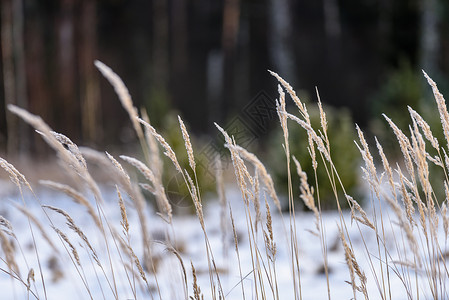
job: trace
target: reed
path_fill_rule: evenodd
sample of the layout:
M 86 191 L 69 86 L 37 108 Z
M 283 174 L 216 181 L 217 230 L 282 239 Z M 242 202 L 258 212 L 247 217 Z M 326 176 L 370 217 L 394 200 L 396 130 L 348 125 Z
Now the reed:
M 336 164 L 328 134 L 328 119 L 317 90 L 317 104 L 320 115 L 320 126 L 312 126 L 307 106 L 285 80 L 274 72 L 269 72 L 279 81 L 276 108 L 284 137 L 280 144 L 285 153 L 285 170 L 288 179 L 287 200 L 280 195 L 271 176 L 261 159 L 236 143 L 234 137 L 216 123 L 217 130 L 224 136 L 226 148 L 231 158 L 234 181 L 240 193 L 241 205 L 237 208 L 226 193 L 229 182 L 225 182 L 221 158 L 218 154 L 214 162 L 220 213 L 219 218 L 223 258 L 232 262 L 223 268 L 209 234 L 216 234 L 211 230 L 202 188 L 198 175 L 199 166 L 190 135 L 183 120 L 178 116 L 179 127 L 190 167 L 182 168 L 174 149 L 150 123 L 148 115 L 143 109 L 140 116 L 122 79 L 108 67 L 97 60 L 96 66 L 112 85 L 128 115 L 143 149 L 134 156 L 121 155 L 120 159 L 138 171 L 139 176 L 134 175 L 111 154 L 77 146 L 66 136 L 52 130 L 41 118 L 15 106 L 8 106 L 9 110 L 31 125 L 55 152 L 61 165 L 74 181 L 72 185 L 45 180 L 39 181 L 42 186 L 65 194 L 87 211 L 87 217 L 93 225 L 89 231 L 78 225 L 81 217 L 59 207 L 43 204 L 24 175 L 5 159 L 0 158 L 0 166 L 19 190 L 23 205 L 14 204 L 28 222 L 37 261 L 28 261 L 21 245 L 22 236 L 17 236 L 11 221 L 0 215 L 0 271 L 22 286 L 26 294 L 37 299 L 47 299 L 44 271 L 39 253 L 42 246 L 33 236 L 33 228 L 37 228 L 48 245 L 60 260 L 72 261 L 65 267 L 74 271 L 76 281 L 84 287 L 86 296 L 93 299 L 99 289 L 103 298 L 123 299 L 129 293 L 134 298 L 169 299 L 226 299 L 235 287 L 242 299 L 283 299 L 287 293 L 291 299 L 303 299 L 308 288 L 302 279 L 304 271 L 302 245 L 310 232 L 296 221 L 306 213 L 297 211 L 298 201 L 313 214 L 314 226 L 312 239 L 318 240 L 321 254 L 317 264 L 323 265 L 327 288 L 321 296 L 334 299 L 335 280 L 330 280 L 331 274 L 329 239 L 330 231 L 324 224 L 329 214 L 322 212 L 317 170 L 322 167 L 327 174 L 337 206 L 336 219 L 341 250 L 339 258 L 347 263 L 348 279 L 338 278 L 340 285 L 350 284 L 353 299 L 393 299 L 399 289 L 410 299 L 447 299 L 449 294 L 447 257 L 449 184 L 449 117 L 444 98 L 434 81 L 423 73 L 433 91 L 445 139 L 444 144 L 436 138 L 430 126 L 418 112 L 409 107 L 403 109 L 410 114 L 410 127 L 400 129 L 389 116 L 383 115 L 397 140 L 402 156 L 395 162 L 376 137 L 371 147 L 361 128 L 355 125 L 358 136 L 356 143 L 364 164 L 361 168 L 368 201 L 362 203 L 347 193 Z M 200 236 L 204 239 L 202 264 L 194 266 L 190 254 L 177 247 L 180 229 L 162 178 L 164 168 L 174 168 L 186 186 L 199 223 Z M 288 126 L 300 126 L 307 134 L 306 144 L 314 173 L 309 175 L 302 169 L 301 164 L 290 152 L 291 133 Z M 111 219 L 110 194 L 106 197 L 99 182 L 91 175 L 89 168 L 92 163 L 102 167 L 115 189 L 113 207 L 121 218 Z M 29 191 L 41 209 L 47 222 L 42 222 L 26 205 L 24 191 Z M 150 216 L 142 189 L 149 191 L 157 206 L 156 213 L 164 220 Z M 438 186 L 433 177 L 433 165 L 444 172 L 443 191 L 437 191 Z M 172 276 L 170 285 L 180 291 L 167 290 L 167 285 L 161 285 L 159 277 L 177 271 L 180 276 Z M 290 269 L 290 291 L 280 284 L 280 275 Z M 299 195 L 293 193 L 291 176 L 300 178 Z M 172 166 L 164 166 L 159 147 L 172 162 Z M 294 102 L 297 113 L 288 111 L 287 96 Z M 153 226 L 163 228 L 162 236 L 152 237 Z M 238 278 L 230 287 L 227 283 L 233 270 Z M 288 266 L 280 265 L 279 253 L 287 257 Z M 162 244 L 163 252 L 171 254 L 162 258 L 156 254 Z M 93 270 L 97 282 L 90 280 L 88 270 Z M 235 219 L 232 212 L 241 209 L 240 219 Z M 346 202 L 350 210 L 344 211 L 339 202 Z M 66 224 L 55 226 L 58 216 Z M 191 273 L 186 270 L 186 261 L 190 261 Z M 296 170 L 295 176 L 291 171 L 291 160 Z M 39 274 L 42 286 L 35 284 Z M 241 246 L 242 237 L 247 245 Z M 53 236 L 47 233 L 49 227 Z

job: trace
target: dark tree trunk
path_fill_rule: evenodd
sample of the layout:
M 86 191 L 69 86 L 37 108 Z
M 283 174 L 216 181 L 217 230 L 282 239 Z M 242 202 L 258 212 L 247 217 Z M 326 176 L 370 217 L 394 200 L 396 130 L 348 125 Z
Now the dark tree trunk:
M 2 27 L 1 32 L 2 55 L 4 84 L 5 106 L 9 104 L 13 104 L 23 108 L 27 108 L 27 94 L 26 83 L 25 60 L 23 30 L 24 21 L 23 16 L 24 13 L 22 0 L 3 0 L 1 6 Z M 26 125 L 22 122 L 17 121 L 19 120 L 6 110 L 7 134 L 7 153 L 10 155 L 24 154 L 28 149 L 28 139 L 26 135 L 27 129 Z
M 26 67 L 24 43 L 24 17 L 23 0 L 13 0 L 13 43 L 15 67 L 16 87 L 16 102 L 18 106 L 27 109 L 28 105 L 27 92 Z M 26 154 L 29 150 L 29 139 L 28 135 L 29 131 L 26 122 L 19 122 L 17 130 L 19 139 L 18 144 L 18 152 L 21 154 Z
M 295 67 L 295 61 L 292 49 L 293 42 L 292 37 L 292 23 L 290 1 L 288 0 L 271 0 L 270 3 L 271 13 L 269 13 L 270 19 L 270 27 L 269 46 L 271 59 L 274 64 L 274 71 L 278 73 L 292 84 L 295 85 L 297 84 L 294 71 Z
M 94 61 L 96 58 L 97 41 L 96 6 L 96 1 L 92 0 L 86 0 L 81 3 L 79 29 L 80 27 L 79 38 L 79 46 L 78 50 L 79 56 L 80 91 L 82 110 L 81 114 L 83 139 L 91 143 L 101 143 L 103 135 L 101 124 L 100 93 L 98 77 L 98 73 L 94 67 Z
M 223 84 L 221 105 L 220 106 L 222 115 L 228 116 L 230 112 L 235 106 L 235 102 L 236 96 L 235 91 L 236 87 L 235 80 L 236 49 L 240 23 L 240 0 L 225 0 L 224 4 L 223 15 L 222 43 L 223 63 Z
M 13 53 L 13 25 L 12 0 L 2 0 L 1 5 L 1 35 L 2 57 L 4 87 L 5 107 L 10 104 L 17 104 L 16 102 L 14 60 Z M 18 149 L 18 119 L 14 116 L 6 111 L 5 110 L 6 115 L 7 135 L 7 153 L 10 154 L 16 153 Z
M 325 32 L 328 39 L 339 39 L 341 34 L 340 14 L 337 0 L 323 0 L 324 22 Z
M 438 64 L 440 41 L 439 31 L 438 27 L 439 19 L 438 4 L 438 0 L 426 0 L 421 2 L 421 30 L 420 53 L 420 67 L 430 74 L 434 74 L 438 73 Z
M 29 107 L 30 111 L 42 117 L 48 123 L 53 123 L 51 116 L 51 94 L 49 91 L 48 63 L 45 51 L 45 42 L 44 37 L 45 25 L 43 21 L 45 17 L 42 11 L 36 4 L 28 8 L 33 12 L 27 19 L 25 34 L 25 38 L 27 42 L 26 60 L 27 60 L 26 70 L 27 76 L 27 85 L 30 92 L 28 95 Z M 33 152 L 38 155 L 42 155 L 47 151 L 48 147 L 39 135 L 31 134 L 30 139 L 32 145 L 30 145 Z
M 186 0 L 174 0 L 172 10 L 173 33 L 172 44 L 173 42 L 172 50 L 173 72 L 177 74 L 177 73 L 184 74 L 186 71 L 188 59 L 187 42 L 188 32 L 187 15 L 187 11 Z
M 63 0 L 60 4 L 60 8 L 59 17 L 57 21 L 57 28 L 58 44 L 57 53 L 58 69 L 56 73 L 58 77 L 56 81 L 58 85 L 58 98 L 55 106 L 58 111 L 58 124 L 62 125 L 57 129 L 63 133 L 70 133 L 72 138 L 76 140 L 79 130 L 79 106 L 77 105 L 76 84 L 76 66 L 74 26 L 74 0 Z
M 167 0 L 153 0 L 153 23 L 152 58 L 152 66 L 150 94 L 149 113 L 150 118 L 155 115 L 161 116 L 167 110 L 170 97 L 168 90 L 169 66 L 169 34 L 168 30 L 169 26 L 168 21 L 168 13 Z

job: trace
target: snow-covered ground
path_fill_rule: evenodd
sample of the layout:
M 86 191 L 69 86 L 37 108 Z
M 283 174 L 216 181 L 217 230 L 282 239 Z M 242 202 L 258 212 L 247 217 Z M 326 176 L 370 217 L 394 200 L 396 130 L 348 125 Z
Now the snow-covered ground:
M 75 268 L 75 264 L 69 257 L 66 249 L 51 228 L 47 217 L 33 195 L 25 193 L 26 206 L 40 221 L 59 250 L 56 254 L 33 224 L 33 231 L 45 283 L 45 296 L 34 247 L 27 218 L 14 207 L 13 203 L 23 204 L 19 194 L 7 189 L 9 185 L 2 184 L 4 193 L 0 205 L 0 215 L 10 220 L 21 247 L 14 250 L 22 279 L 26 282 L 29 269 L 33 268 L 35 272 L 35 282 L 31 288 L 41 299 L 113 299 L 112 291 L 116 288 L 120 299 L 134 299 L 129 283 L 134 284 L 133 278 L 127 278 L 121 261 L 130 262 L 128 257 L 118 257 L 115 243 L 109 240 L 109 252 L 114 262 L 112 274 L 103 237 L 84 208 L 60 193 L 40 189 L 38 196 L 41 203 L 58 207 L 68 212 L 83 231 L 98 253 L 104 272 L 96 265 L 75 233 L 66 226 L 64 217 L 52 211 L 46 210 L 55 227 L 66 233 L 79 253 L 82 267 Z M 153 239 L 153 251 L 157 261 L 157 285 L 154 275 L 146 274 L 155 299 L 159 299 L 158 286 L 163 299 L 184 299 L 183 278 L 179 262 L 173 254 L 166 250 L 163 241 L 167 233 L 176 241 L 187 273 L 189 295 L 192 295 L 191 261 L 195 267 L 198 278 L 198 283 L 207 300 L 211 298 L 204 237 L 196 215 L 174 216 L 173 225 L 169 226 L 157 217 L 152 208 L 147 208 L 148 227 Z M 302 299 L 328 299 L 328 290 L 323 268 L 323 257 L 319 238 L 311 233 L 315 228 L 314 214 L 300 212 L 296 216 L 296 224 L 300 257 Z M 243 299 L 236 253 L 228 221 L 227 254 L 223 252 L 223 240 L 220 225 L 220 207 L 217 201 L 210 201 L 204 206 L 206 228 L 226 299 Z M 389 273 L 380 274 L 377 249 L 377 241 L 370 229 L 362 225 L 358 227 L 345 215 L 354 251 L 361 266 L 367 277 L 367 288 L 372 299 L 380 299 L 379 288 L 371 270 L 370 264 L 377 270 L 378 282 L 381 276 L 390 276 L 392 299 L 408 299 L 401 281 L 391 268 Z M 325 212 L 323 218 L 328 246 L 329 282 L 331 299 L 349 299 L 353 297 L 352 287 L 345 281 L 351 281 L 338 233 L 339 215 L 334 212 Z M 231 205 L 239 240 L 238 244 L 246 299 L 255 299 L 251 259 L 244 208 L 239 191 L 230 187 L 227 191 L 227 198 Z M 289 219 L 285 215 L 283 219 L 272 210 L 274 236 L 277 244 L 276 267 L 280 299 L 294 299 L 288 238 Z M 0 299 L 34 299 L 22 284 L 1 271 L 0 276 Z M 108 200 L 103 207 L 109 223 L 121 233 L 118 199 L 113 188 L 104 190 L 104 198 Z M 127 209 L 130 226 L 131 243 L 137 256 L 142 259 L 142 248 L 140 226 L 136 211 L 128 205 Z M 391 228 L 386 228 L 386 241 L 392 241 L 386 248 L 395 249 Z M 136 277 L 137 297 L 149 299 L 139 288 L 141 280 Z M 264 241 L 259 229 L 258 248 L 263 251 Z M 392 249 L 388 256 L 395 260 L 403 260 Z M 272 299 L 268 282 L 265 287 L 267 298 Z M 372 253 L 371 261 L 367 259 L 366 248 Z M 363 232 L 365 240 L 361 240 L 359 229 Z M 7 270 L 3 260 L 0 267 Z

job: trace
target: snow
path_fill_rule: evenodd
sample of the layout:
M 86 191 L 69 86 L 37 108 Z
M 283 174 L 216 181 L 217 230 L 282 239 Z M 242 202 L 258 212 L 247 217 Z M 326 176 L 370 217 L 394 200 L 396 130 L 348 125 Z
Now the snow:
M 33 268 L 35 272 L 35 282 L 31 288 L 41 299 L 112 299 L 115 281 L 119 299 L 134 299 L 130 284 L 134 279 L 127 280 L 122 261 L 130 262 L 128 257 L 119 258 L 116 245 L 110 238 L 108 245 L 114 271 L 112 274 L 103 237 L 84 208 L 62 194 L 42 189 L 37 192 L 40 203 L 58 207 L 68 212 L 83 231 L 98 254 L 105 272 L 94 263 L 85 245 L 75 233 L 66 226 L 64 217 L 52 211 L 46 210 L 53 224 L 67 235 L 79 253 L 82 267 L 76 268 L 55 232 L 51 229 L 49 221 L 37 199 L 28 191 L 23 194 L 27 209 L 38 218 L 59 250 L 57 255 L 43 238 L 36 226 L 32 225 L 37 251 L 35 249 L 27 219 L 11 203 L 22 204 L 21 194 L 12 191 L 9 184 L 1 182 L 4 200 L 0 205 L 0 213 L 11 222 L 23 253 L 16 249 L 16 260 L 19 266 L 21 278 L 26 282 L 29 269 Z M 152 250 L 158 262 L 157 273 L 157 282 L 151 273 L 146 273 L 154 299 L 159 299 L 158 285 L 163 299 L 184 299 L 184 284 L 180 264 L 175 255 L 166 250 L 163 240 L 167 233 L 176 242 L 187 273 L 189 295 L 192 295 L 191 261 L 196 269 L 199 285 L 206 299 L 211 298 L 205 241 L 199 221 L 195 215 L 179 215 L 174 217 L 172 226 L 168 225 L 157 216 L 151 207 L 146 210 L 149 230 L 153 236 Z M 328 287 L 326 277 L 322 272 L 323 258 L 320 239 L 311 233 L 315 228 L 314 214 L 299 212 L 295 215 L 299 249 L 301 290 L 303 299 L 328 299 Z M 242 299 L 242 288 L 240 284 L 240 276 L 229 219 L 227 224 L 226 255 L 223 251 L 223 238 L 220 226 L 220 208 L 218 201 L 210 200 L 204 206 L 206 229 L 226 299 Z M 323 219 L 328 249 L 329 281 L 331 299 L 353 299 L 353 289 L 347 282 L 350 278 L 339 236 L 340 215 L 335 212 L 324 212 Z M 381 262 L 373 257 L 386 257 L 383 253 L 378 254 L 377 239 L 370 228 L 351 222 L 349 214 L 345 213 L 344 217 L 356 257 L 367 277 L 367 291 L 373 299 L 380 298 L 379 289 L 371 269 L 376 270 L 379 281 Z M 272 209 L 274 235 L 277 247 L 276 270 L 280 299 L 294 299 L 294 289 L 292 284 L 291 255 L 288 241 L 290 224 L 287 213 L 283 218 Z M 238 245 L 246 299 L 255 299 L 254 280 L 247 231 L 245 210 L 238 190 L 230 187 L 227 192 L 239 238 Z M 33 299 L 24 285 L 1 271 L 0 276 L 1 299 Z M 107 202 L 102 207 L 110 225 L 114 227 L 121 233 L 118 199 L 113 188 L 104 186 L 103 195 Z M 131 244 L 137 256 L 142 259 L 142 248 L 140 226 L 136 211 L 126 201 L 130 230 Z M 385 228 L 389 259 L 404 260 L 403 253 L 397 253 L 394 243 L 397 229 L 392 212 L 385 211 L 384 218 L 391 218 L 391 228 Z M 391 299 L 408 299 L 402 281 L 394 273 L 395 269 L 390 269 Z M 139 288 L 142 281 L 136 276 L 137 298 L 148 298 L 148 292 Z M 264 240 L 259 227 L 257 239 L 259 250 L 264 251 Z M 46 294 L 45 298 L 36 252 L 38 253 L 45 284 Z M 264 289 L 268 299 L 273 298 L 267 281 Z M 424 298 L 431 298 L 422 286 Z M 0 267 L 7 270 L 5 263 L 1 260 Z M 410 285 L 414 289 L 414 273 Z M 371 255 L 371 262 L 367 255 L 367 248 Z M 357 297 L 363 298 L 362 294 L 358 292 Z M 385 265 L 383 276 L 387 276 Z M 360 230 L 365 238 L 360 238 Z M 58 269 L 62 277 L 57 276 Z

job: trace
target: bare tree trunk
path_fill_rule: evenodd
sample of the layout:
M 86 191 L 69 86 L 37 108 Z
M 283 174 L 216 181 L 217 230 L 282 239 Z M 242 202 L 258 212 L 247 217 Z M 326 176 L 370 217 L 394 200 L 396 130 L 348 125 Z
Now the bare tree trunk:
M 218 50 L 219 51 L 209 51 L 207 59 L 207 69 L 206 73 L 207 87 L 208 113 L 207 117 L 209 124 L 213 124 L 213 122 L 223 123 L 223 113 L 222 108 L 224 100 L 222 95 L 223 91 L 223 86 L 224 82 L 223 77 L 224 73 L 223 58 L 223 52 Z
M 163 113 L 167 108 L 167 104 L 169 100 L 168 86 L 169 74 L 169 50 L 168 13 L 167 0 L 153 0 L 153 34 L 152 49 L 153 53 L 152 60 L 152 70 L 151 89 L 150 87 L 152 102 L 151 100 L 149 116 Z
M 341 29 L 340 18 L 340 14 L 337 0 L 323 0 L 324 24 L 326 38 L 327 52 L 326 58 L 329 69 L 334 72 L 341 68 L 341 61 L 342 63 L 341 54 L 342 56 L 340 41 Z
M 74 33 L 74 0 L 64 0 L 60 2 L 61 8 L 59 14 L 57 25 L 58 41 L 58 77 L 57 79 L 59 92 L 58 101 L 55 106 L 59 111 L 58 115 L 60 124 L 58 124 L 58 128 L 62 128 L 63 131 L 73 137 L 78 131 L 78 114 L 79 108 L 76 104 L 75 73 L 75 56 Z
M 171 60 L 170 79 L 171 95 L 173 100 L 179 102 L 177 103 L 181 108 L 186 104 L 180 103 L 192 89 L 191 78 L 192 74 L 189 68 L 190 58 L 188 48 L 188 40 L 189 36 L 188 23 L 188 12 L 187 5 L 188 0 L 173 0 L 171 3 L 170 20 L 171 18 L 171 29 L 169 34 L 171 42 L 170 50 L 171 50 L 170 56 Z M 188 114 L 189 110 L 183 111 Z
M 13 51 L 13 23 L 12 0 L 2 0 L 1 5 L 1 38 L 2 56 L 5 102 L 5 107 L 10 104 L 17 104 L 16 100 L 14 60 Z M 19 147 L 18 140 L 18 119 L 14 116 L 6 111 L 7 135 L 7 153 L 10 155 L 17 152 Z
M 275 71 L 288 80 L 292 84 L 297 84 L 294 71 L 295 61 L 291 45 L 293 44 L 292 37 L 292 20 L 290 12 L 291 10 L 289 0 L 271 0 L 270 5 L 271 13 L 269 14 L 270 18 L 270 27 L 271 31 L 269 36 L 270 40 L 270 54 L 274 65 Z
M 98 76 L 93 63 L 96 57 L 97 24 L 96 23 L 96 1 L 92 0 L 86 0 L 81 3 L 80 22 L 80 31 L 79 49 L 80 89 L 82 105 L 82 120 L 83 138 L 91 142 L 100 143 L 103 135 L 102 131 L 101 122 L 100 95 Z
M 49 84 L 45 52 L 44 28 L 42 12 L 39 8 L 37 4 L 29 9 L 34 12 L 27 19 L 25 34 L 25 39 L 27 43 L 26 60 L 27 85 L 29 91 L 33 91 L 28 96 L 28 107 L 30 111 L 38 115 L 51 124 L 53 122 L 49 108 L 51 96 L 50 98 Z M 35 134 L 30 134 L 30 138 L 33 154 L 42 155 L 48 151 L 48 147 L 41 137 Z
M 184 73 L 186 70 L 188 60 L 187 53 L 187 40 L 188 34 L 187 13 L 186 0 L 172 0 L 173 9 L 172 7 L 173 23 L 173 52 L 172 56 L 173 62 L 173 69 L 175 73 Z
M 232 53 L 234 50 L 236 45 L 239 28 L 240 18 L 240 0 L 225 0 L 224 6 L 223 23 L 222 46 L 225 52 Z
M 379 0 L 379 7 L 378 30 L 378 40 L 377 51 L 381 52 L 382 55 L 385 55 L 386 51 L 388 51 L 384 49 L 388 49 L 387 45 L 389 44 L 389 34 L 392 29 L 392 18 L 391 16 L 392 4 L 390 0 Z
M 27 85 L 26 76 L 26 68 L 24 44 L 24 19 L 23 0 L 13 0 L 13 43 L 15 63 L 16 87 L 16 102 L 18 106 L 26 109 L 28 106 Z M 27 136 L 28 130 L 25 122 L 19 122 L 18 126 L 19 142 L 18 140 L 19 153 L 26 154 L 29 150 L 29 137 Z
M 339 39 L 341 32 L 340 16 L 338 4 L 338 0 L 323 0 L 324 17 L 325 29 L 326 35 L 328 39 Z
M 223 21 L 222 41 L 223 63 L 223 89 L 220 107 L 222 115 L 226 116 L 230 109 L 234 106 L 233 102 L 235 98 L 235 88 L 234 75 L 235 55 L 240 23 L 240 0 L 225 0 L 224 4 Z
M 425 0 L 421 2 L 421 31 L 420 60 L 421 68 L 428 72 L 433 73 L 438 73 L 438 64 L 440 41 L 438 26 L 439 21 L 438 4 L 438 0 Z

